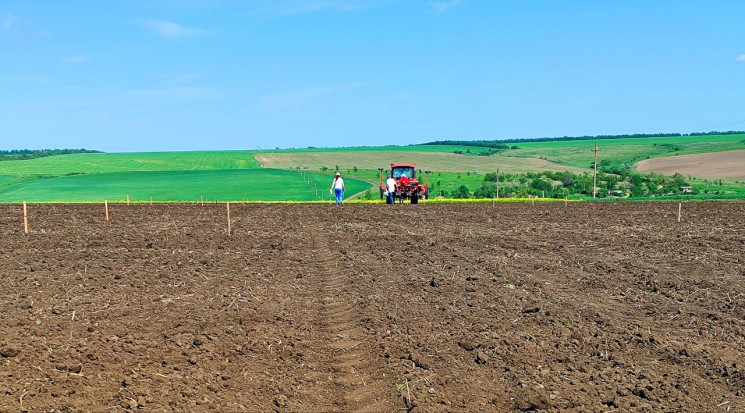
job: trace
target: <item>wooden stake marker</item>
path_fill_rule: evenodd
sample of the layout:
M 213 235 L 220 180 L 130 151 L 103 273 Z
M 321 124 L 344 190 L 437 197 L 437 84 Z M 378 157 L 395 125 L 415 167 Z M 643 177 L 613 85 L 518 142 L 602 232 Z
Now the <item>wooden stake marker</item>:
M 26 201 L 23 201 L 23 217 L 24 229 L 24 233 L 27 234 L 29 233 L 28 224 L 27 210 L 27 206 Z
M 108 221 L 109 221 L 109 217 L 108 202 L 106 199 L 104 203 L 105 213 L 105 220 Z
M 130 205 L 130 198 L 128 193 L 126 196 L 126 199 L 127 205 Z
M 226 203 L 227 211 L 227 225 L 228 235 L 231 235 L 231 231 L 230 212 L 230 203 L 228 202 Z
M 597 198 L 596 197 L 596 193 L 597 185 L 596 187 L 597 177 L 597 153 L 598 151 L 597 142 L 595 142 L 594 149 L 594 161 L 593 168 L 594 166 L 593 181 L 593 199 Z
M 500 198 L 499 197 L 499 169 L 497 169 L 496 176 L 495 189 L 495 193 L 492 202 L 492 207 L 494 207 L 496 203 L 496 199 Z
M 677 222 L 681 222 L 682 203 L 679 203 L 678 213 Z
M 497 199 L 499 199 L 499 185 L 500 179 L 499 181 L 500 175 L 500 171 L 498 167 L 496 175 L 496 192 L 495 194 Z

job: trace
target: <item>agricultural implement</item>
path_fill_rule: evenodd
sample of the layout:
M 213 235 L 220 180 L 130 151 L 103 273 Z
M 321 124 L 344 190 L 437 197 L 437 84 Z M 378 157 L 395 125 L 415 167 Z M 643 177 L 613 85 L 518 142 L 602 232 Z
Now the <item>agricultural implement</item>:
M 429 199 L 429 191 L 428 176 L 432 171 L 425 171 L 426 176 L 424 186 L 416 177 L 416 169 L 414 164 L 407 164 L 391 163 L 391 175 L 396 181 L 396 189 L 394 195 L 394 201 L 404 202 L 408 198 L 412 204 L 417 204 L 420 198 Z M 380 196 L 382 200 L 386 191 L 383 168 L 379 168 L 380 174 Z M 386 204 L 391 202 L 386 196 Z

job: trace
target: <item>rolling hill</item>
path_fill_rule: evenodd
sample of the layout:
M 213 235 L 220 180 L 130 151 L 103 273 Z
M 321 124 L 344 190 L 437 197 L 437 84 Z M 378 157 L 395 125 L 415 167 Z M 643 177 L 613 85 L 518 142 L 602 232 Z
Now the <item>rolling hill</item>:
M 132 201 L 147 201 L 152 196 L 155 201 L 194 201 L 206 196 L 208 200 L 233 201 L 307 201 L 328 199 L 327 189 L 336 170 L 344 174 L 348 188 L 347 195 L 359 194 L 371 188 L 368 198 L 377 198 L 378 167 L 387 169 L 391 162 L 415 163 L 421 171 L 432 170 L 431 183 L 438 193 L 449 194 L 461 186 L 472 192 L 484 185 L 484 174 L 497 171 L 517 177 L 542 171 L 565 172 L 585 176 L 591 173 L 594 143 L 599 145 L 599 163 L 603 168 L 632 170 L 642 162 L 640 170 L 646 173 L 658 171 L 669 175 L 681 171 L 695 182 L 697 176 L 723 180 L 721 193 L 745 193 L 745 186 L 739 182 L 741 175 L 717 175 L 711 164 L 745 151 L 745 134 L 711 134 L 698 136 L 625 137 L 608 139 L 514 141 L 508 145 L 478 146 L 462 142 L 455 144 L 338 148 L 317 148 L 251 151 L 213 151 L 134 153 L 83 153 L 51 156 L 37 159 L 0 161 L 0 202 L 98 202 L 104 199 L 123 201 L 128 194 Z

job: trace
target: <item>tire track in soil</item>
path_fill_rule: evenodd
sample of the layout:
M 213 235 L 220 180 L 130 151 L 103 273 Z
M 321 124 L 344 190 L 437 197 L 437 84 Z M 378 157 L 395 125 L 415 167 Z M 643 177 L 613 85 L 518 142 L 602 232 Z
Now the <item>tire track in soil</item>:
M 380 411 L 388 406 L 375 393 L 375 381 L 370 375 L 369 367 L 375 363 L 365 358 L 370 352 L 366 342 L 366 332 L 361 320 L 361 312 L 354 302 L 354 293 L 349 276 L 344 270 L 343 263 L 336 258 L 328 238 L 335 238 L 335 244 L 341 241 L 333 234 L 338 232 L 338 228 L 330 235 L 328 228 L 320 228 L 312 234 L 311 254 L 314 266 L 306 293 L 310 299 L 306 301 L 316 303 L 314 324 L 319 332 L 314 345 L 318 352 L 327 356 L 318 365 L 320 369 L 312 374 L 316 379 L 315 383 L 322 387 L 317 389 L 306 389 L 312 394 L 326 394 L 330 396 L 330 408 L 342 411 Z

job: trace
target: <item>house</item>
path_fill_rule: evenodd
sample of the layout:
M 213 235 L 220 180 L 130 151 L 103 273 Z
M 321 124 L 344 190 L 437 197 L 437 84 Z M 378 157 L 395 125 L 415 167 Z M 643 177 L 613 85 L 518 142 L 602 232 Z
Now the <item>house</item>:
M 680 192 L 684 194 L 689 193 L 693 193 L 693 187 L 689 186 L 684 186 L 680 187 Z

